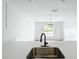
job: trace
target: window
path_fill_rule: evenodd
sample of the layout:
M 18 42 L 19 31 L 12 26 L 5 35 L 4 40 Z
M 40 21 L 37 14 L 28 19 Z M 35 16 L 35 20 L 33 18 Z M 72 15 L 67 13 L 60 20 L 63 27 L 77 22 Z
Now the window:
M 44 32 L 46 35 L 47 36 L 54 36 L 54 28 L 53 24 L 44 24 L 44 25 L 43 29 L 44 27 Z

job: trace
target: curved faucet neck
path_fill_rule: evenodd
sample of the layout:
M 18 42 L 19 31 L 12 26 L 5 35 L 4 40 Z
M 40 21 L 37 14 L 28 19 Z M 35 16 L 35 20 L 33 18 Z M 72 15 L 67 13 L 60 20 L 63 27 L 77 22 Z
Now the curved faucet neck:
M 44 46 L 46 46 L 47 42 L 46 41 L 46 37 L 45 33 L 42 33 L 40 38 L 40 42 L 42 42 L 42 37 L 44 34 Z
M 42 33 L 40 38 L 40 42 L 42 42 L 42 37 L 44 34 L 44 41 L 46 41 L 46 37 L 45 33 Z

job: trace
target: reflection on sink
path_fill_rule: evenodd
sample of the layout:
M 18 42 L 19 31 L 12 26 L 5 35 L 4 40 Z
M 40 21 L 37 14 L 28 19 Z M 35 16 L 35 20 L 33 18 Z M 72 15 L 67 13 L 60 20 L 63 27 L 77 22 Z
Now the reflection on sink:
M 56 47 L 35 47 L 37 48 L 32 48 L 30 52 L 29 53 L 26 58 L 29 59 L 64 59 L 65 58 L 61 51 Z

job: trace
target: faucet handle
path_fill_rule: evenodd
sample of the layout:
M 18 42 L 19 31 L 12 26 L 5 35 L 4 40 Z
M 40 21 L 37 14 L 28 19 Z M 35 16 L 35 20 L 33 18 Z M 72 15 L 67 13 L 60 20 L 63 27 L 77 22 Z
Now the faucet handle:
M 48 44 L 48 42 L 44 43 L 47 44 Z

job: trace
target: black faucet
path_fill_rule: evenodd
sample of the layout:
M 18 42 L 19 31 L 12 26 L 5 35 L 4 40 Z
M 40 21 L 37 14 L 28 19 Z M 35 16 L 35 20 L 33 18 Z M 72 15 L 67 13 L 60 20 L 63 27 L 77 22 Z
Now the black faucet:
M 44 45 L 46 48 L 46 44 L 48 44 L 46 41 L 46 37 L 45 33 L 42 33 L 40 38 L 40 42 L 42 42 L 42 37 L 44 34 Z

